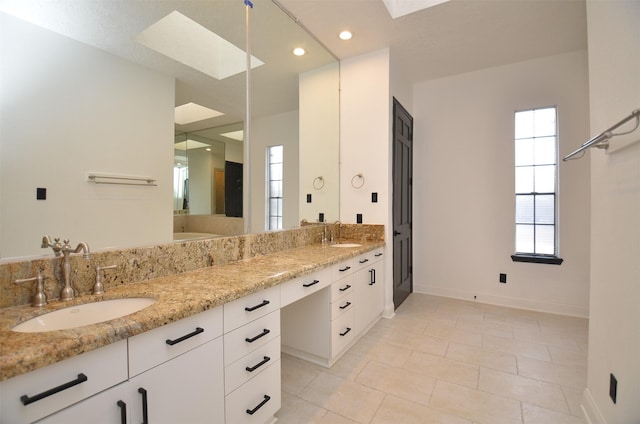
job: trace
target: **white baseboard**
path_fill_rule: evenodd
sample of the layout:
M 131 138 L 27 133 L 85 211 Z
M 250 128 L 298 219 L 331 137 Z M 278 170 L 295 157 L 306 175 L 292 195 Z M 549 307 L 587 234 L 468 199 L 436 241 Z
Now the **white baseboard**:
M 418 285 L 414 285 L 413 289 L 415 293 L 420 293 L 459 299 L 500 306 L 564 315 L 584 318 L 588 318 L 588 309 L 572 305 L 552 303 L 519 298 L 515 298 L 466 292 L 456 289 Z
M 605 420 L 587 388 L 583 394 L 583 401 L 581 407 L 583 414 L 588 424 L 607 424 L 606 420 Z

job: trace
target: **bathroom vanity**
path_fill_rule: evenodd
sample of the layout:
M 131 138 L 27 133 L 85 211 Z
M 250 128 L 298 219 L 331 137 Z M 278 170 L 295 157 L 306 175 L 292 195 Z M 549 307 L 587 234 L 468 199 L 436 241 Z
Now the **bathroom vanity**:
M 68 330 L 29 334 L 10 332 L 10 327 L 30 317 L 19 315 L 31 310 L 27 307 L 0 309 L 0 337 L 7 342 L 0 355 L 0 423 L 73 423 L 78 422 L 111 423 L 139 422 L 146 423 L 261 423 L 272 422 L 281 404 L 280 365 L 281 351 L 327 366 L 331 365 L 380 318 L 383 309 L 384 297 L 382 263 L 384 242 L 371 242 L 352 247 L 312 245 L 182 274 L 115 288 L 106 294 L 113 297 L 154 296 L 157 303 L 133 314 L 107 322 Z

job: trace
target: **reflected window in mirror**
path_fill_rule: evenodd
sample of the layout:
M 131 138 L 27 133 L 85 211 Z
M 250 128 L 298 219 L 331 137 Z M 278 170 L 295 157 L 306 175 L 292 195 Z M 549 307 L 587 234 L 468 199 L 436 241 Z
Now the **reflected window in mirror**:
M 267 230 L 277 230 L 282 229 L 283 215 L 282 211 L 283 207 L 283 167 L 284 149 L 282 145 L 268 147 L 267 152 L 267 173 L 266 177 L 267 185 L 267 209 L 266 213 L 267 219 Z

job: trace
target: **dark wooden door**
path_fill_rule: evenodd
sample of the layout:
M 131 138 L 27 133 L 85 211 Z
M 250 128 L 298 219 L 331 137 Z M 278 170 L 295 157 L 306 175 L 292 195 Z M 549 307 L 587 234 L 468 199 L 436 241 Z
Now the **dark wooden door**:
M 408 296 L 412 291 L 412 154 L 413 118 L 394 97 L 393 108 L 393 231 L 393 295 L 394 307 L 397 308 Z

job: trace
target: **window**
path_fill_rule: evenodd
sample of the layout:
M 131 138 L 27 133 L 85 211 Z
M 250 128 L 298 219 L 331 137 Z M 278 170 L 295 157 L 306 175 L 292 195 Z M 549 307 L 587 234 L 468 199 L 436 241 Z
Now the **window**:
M 515 112 L 515 248 L 516 254 L 511 257 L 515 261 L 559 263 L 563 260 L 557 258 L 557 149 L 557 116 L 555 107 L 550 107 Z
M 267 186 L 266 229 L 273 230 L 282 229 L 282 221 L 283 215 L 282 211 L 283 201 L 283 145 L 273 146 L 267 148 L 267 174 L 266 176 Z

